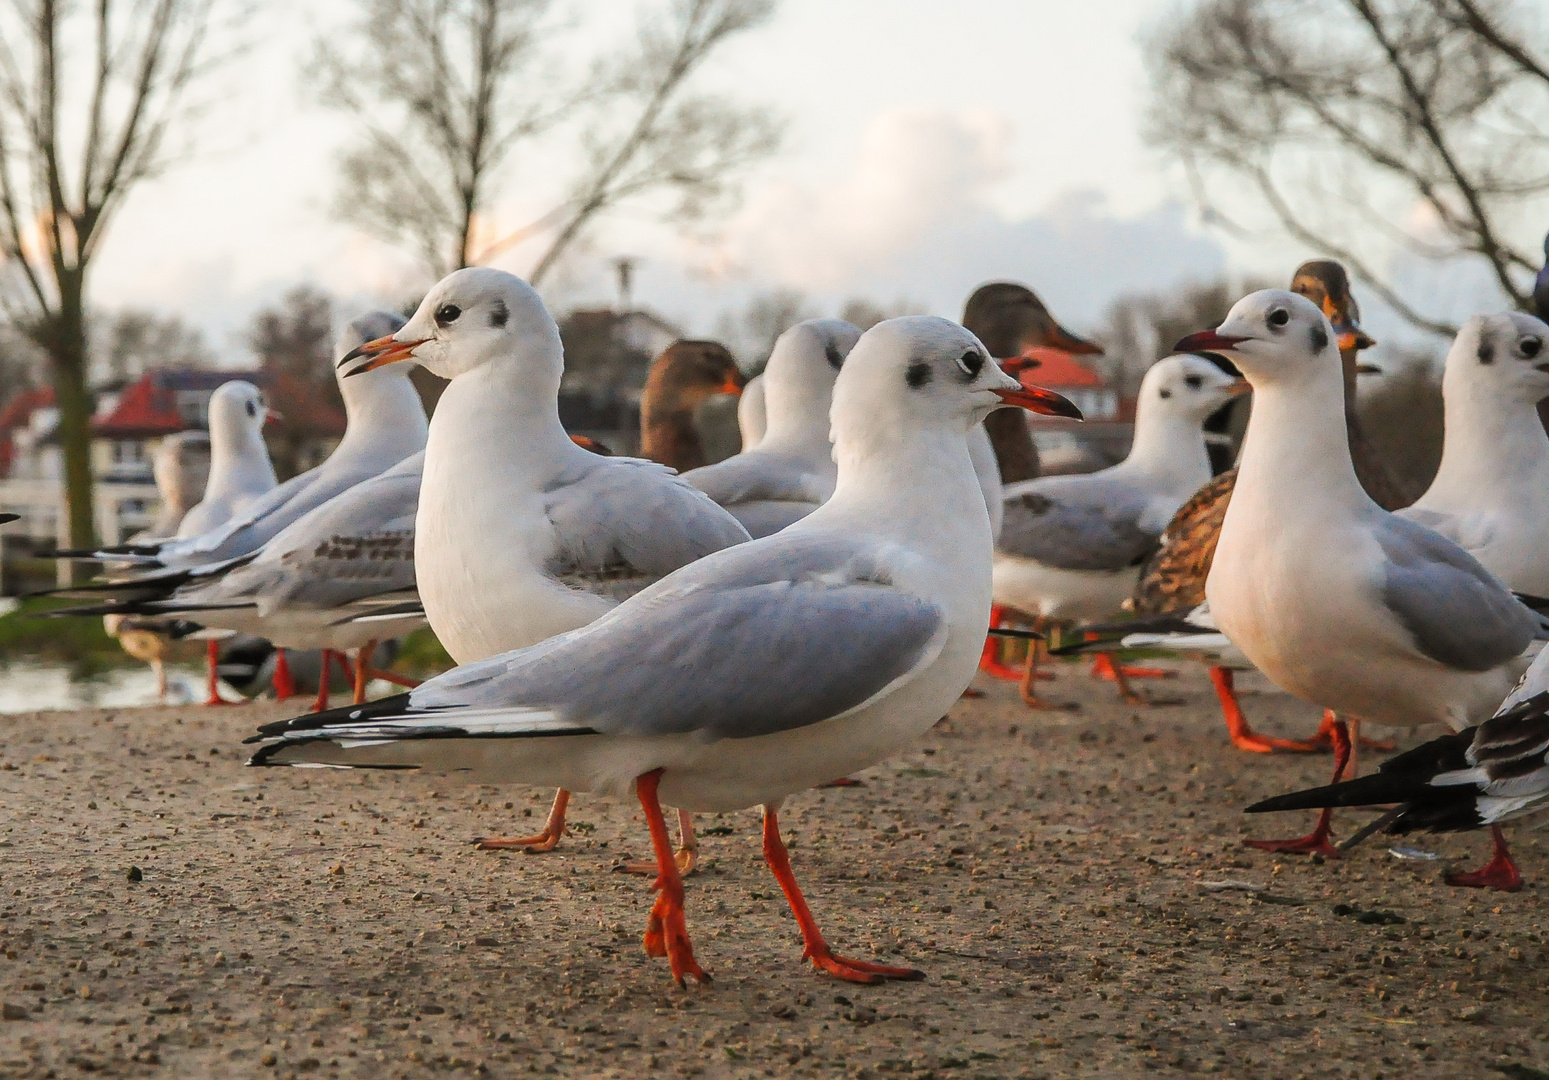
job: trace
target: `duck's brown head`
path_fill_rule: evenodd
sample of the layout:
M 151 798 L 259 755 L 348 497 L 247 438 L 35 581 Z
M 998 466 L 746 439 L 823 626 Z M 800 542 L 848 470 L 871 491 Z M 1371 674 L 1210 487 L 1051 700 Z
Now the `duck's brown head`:
M 668 347 L 652 364 L 641 400 L 642 455 L 682 471 L 707 464 L 694 421 L 696 409 L 709 398 L 721 394 L 739 395 L 746 381 L 730 351 L 718 342 L 703 340 L 680 340 Z
M 1291 291 L 1306 297 L 1320 307 L 1329 320 L 1335 332 L 1341 352 L 1358 351 L 1377 344 L 1359 325 L 1359 308 L 1351 292 L 1349 278 L 1343 266 L 1334 260 L 1310 260 L 1299 267 L 1293 276 Z
M 1018 357 L 1032 347 L 1052 347 L 1076 354 L 1101 354 L 1102 348 L 1064 329 L 1049 312 L 1041 300 L 1028 287 L 1012 282 L 992 282 L 978 288 L 968 299 L 961 324 L 980 339 L 994 358 L 1003 359 Z

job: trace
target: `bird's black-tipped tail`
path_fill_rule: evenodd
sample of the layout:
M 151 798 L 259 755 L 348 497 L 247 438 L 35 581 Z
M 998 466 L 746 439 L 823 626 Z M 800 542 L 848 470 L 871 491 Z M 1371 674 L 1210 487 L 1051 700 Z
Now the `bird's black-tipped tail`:
M 328 727 L 369 722 L 380 718 L 401 716 L 409 706 L 410 693 L 406 692 L 358 705 L 352 704 L 262 725 L 256 734 L 245 740 L 246 745 L 287 735 L 319 730 Z
M 1477 792 L 1470 786 L 1439 788 L 1430 783 L 1438 774 L 1471 768 L 1465 754 L 1474 739 L 1477 727 L 1460 732 L 1447 735 L 1390 758 L 1383 762 L 1376 773 L 1353 780 L 1292 793 L 1261 801 L 1247 808 L 1245 812 L 1254 813 L 1335 807 L 1348 807 L 1400 802 L 1417 802 L 1464 793 L 1471 799 Z
M 1171 634 L 1196 635 L 1212 633 L 1210 629 L 1189 622 L 1186 617 L 1189 612 L 1181 611 L 1134 619 L 1084 625 L 1076 631 L 1077 640 L 1065 642 L 1049 650 L 1052 656 L 1064 656 L 1096 651 L 1109 651 L 1119 646 L 1123 639 L 1132 634 Z

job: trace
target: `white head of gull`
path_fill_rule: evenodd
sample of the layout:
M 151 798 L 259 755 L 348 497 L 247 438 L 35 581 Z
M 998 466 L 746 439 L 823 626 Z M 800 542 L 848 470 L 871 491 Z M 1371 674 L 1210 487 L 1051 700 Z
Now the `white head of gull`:
M 1445 440 L 1441 465 L 1430 487 L 1416 503 L 1398 514 L 1438 531 L 1468 551 L 1514 591 L 1539 597 L 1549 596 L 1549 546 L 1542 542 L 1549 530 L 1549 442 L 1535 406 L 1549 394 L 1549 325 L 1525 313 L 1512 312 L 1471 317 L 1463 326 L 1448 354 L 1444 376 Z
M 755 538 L 772 534 L 811 512 L 832 494 L 837 473 L 829 437 L 829 415 L 836 376 L 861 333 L 852 324 L 836 319 L 817 319 L 800 323 L 786 331 L 777 341 L 761 379 L 765 402 L 766 428 L 757 446 L 726 460 L 685 473 L 683 478 L 732 513 Z
M 991 544 L 988 518 L 968 454 L 968 430 L 1005 400 L 1077 416 L 1074 406 L 1047 391 L 1025 390 L 998 369 L 975 337 L 946 319 L 913 317 L 881 323 L 862 336 L 836 382 L 832 418 L 839 481 L 831 500 L 781 533 L 717 552 L 668 576 L 581 630 L 452 671 L 399 698 L 265 727 L 251 764 L 421 768 L 459 772 L 476 781 L 540 783 L 638 796 L 651 829 L 662 890 L 647 925 L 646 951 L 668 957 L 674 978 L 702 977 L 684 926 L 682 882 L 667 841 L 659 802 L 712 812 L 764 804 L 764 854 L 791 901 L 811 959 L 826 971 L 857 982 L 917 977 L 917 971 L 836 957 L 824 941 L 795 883 L 779 832 L 777 810 L 784 796 L 893 755 L 932 726 L 968 685 L 988 624 Z

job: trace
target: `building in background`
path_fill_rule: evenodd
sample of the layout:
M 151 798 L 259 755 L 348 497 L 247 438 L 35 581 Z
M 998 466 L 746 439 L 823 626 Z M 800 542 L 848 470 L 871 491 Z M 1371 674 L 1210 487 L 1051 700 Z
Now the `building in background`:
M 1086 421 L 1082 422 L 1026 414 L 1038 450 L 1041 469 L 1046 474 L 1094 471 L 1116 463 L 1127 455 L 1133 436 L 1135 401 L 1071 354 L 1055 348 L 1035 347 L 1023 354 L 1039 363 L 1024 372 L 1025 382 L 1059 392 L 1081 408 Z
M 565 369 L 558 397 L 561 423 L 570 434 L 590 437 L 620 454 L 637 453 L 640 441 L 640 400 L 652 360 L 683 335 L 681 330 L 655 315 L 641 310 L 594 309 L 572 311 L 558 323 L 565 354 Z

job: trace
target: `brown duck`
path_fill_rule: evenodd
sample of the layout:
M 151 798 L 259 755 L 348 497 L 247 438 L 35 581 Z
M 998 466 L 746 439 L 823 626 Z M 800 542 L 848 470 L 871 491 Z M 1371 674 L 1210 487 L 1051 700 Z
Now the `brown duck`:
M 672 344 L 654 361 L 648 375 L 641 402 L 641 456 L 683 472 L 710 464 L 695 413 L 706 400 L 720 394 L 739 395 L 746 382 L 731 353 L 720 342 L 682 339 Z

